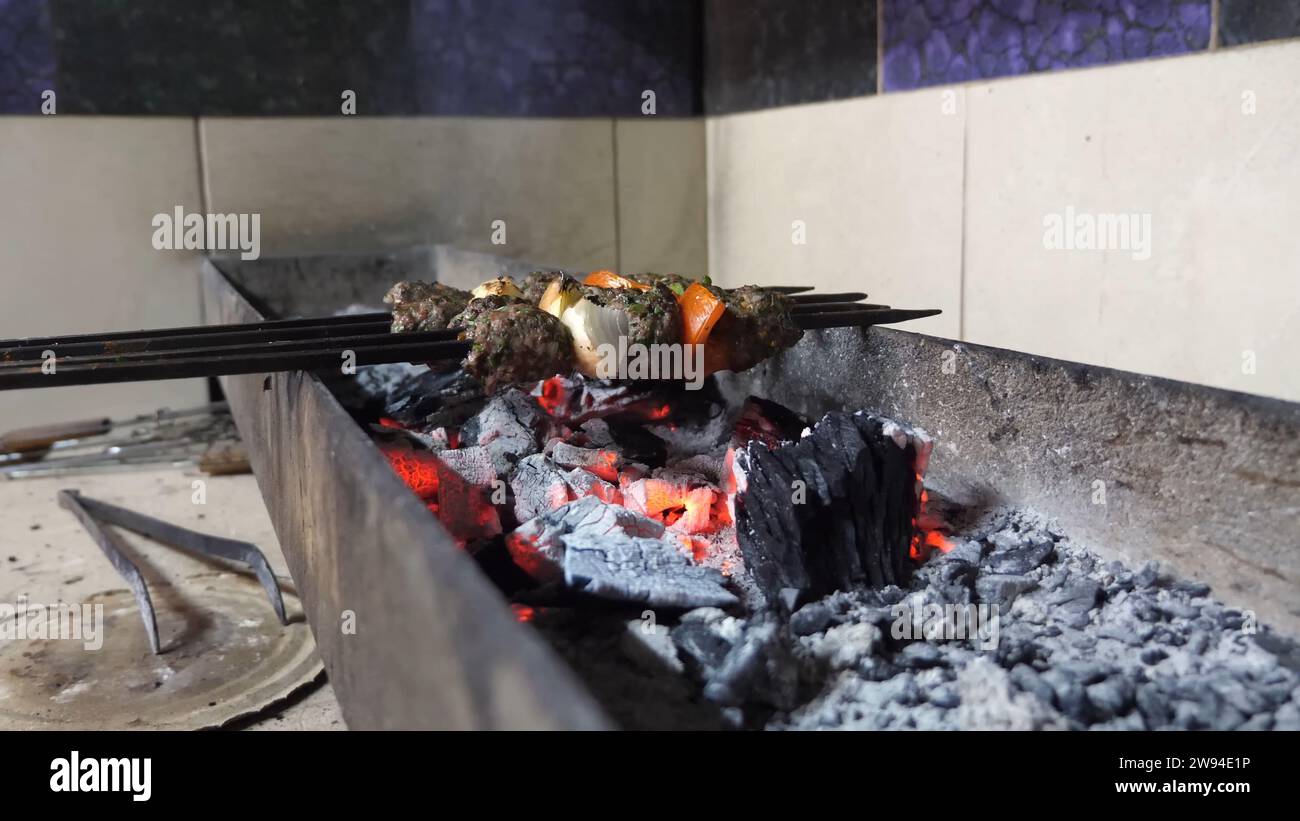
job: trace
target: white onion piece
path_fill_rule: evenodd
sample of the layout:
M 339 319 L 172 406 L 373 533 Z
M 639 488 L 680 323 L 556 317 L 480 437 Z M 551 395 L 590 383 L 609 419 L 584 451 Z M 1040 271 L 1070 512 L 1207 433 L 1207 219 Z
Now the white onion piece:
M 557 278 L 548 285 L 538 303 L 540 309 L 558 318 L 562 317 L 564 311 L 583 298 L 580 287 L 574 281 L 563 278 Z
M 563 311 L 559 319 L 569 330 L 573 340 L 575 359 L 578 368 L 585 376 L 598 377 L 597 366 L 602 359 L 600 349 L 601 345 L 611 345 L 613 351 L 618 352 L 620 338 L 627 338 L 630 332 L 630 319 L 623 310 L 597 305 L 584 297 Z
M 498 295 L 522 298 L 523 294 L 510 277 L 503 276 L 483 283 L 473 289 L 472 294 L 474 298 L 482 298 L 493 295 Z

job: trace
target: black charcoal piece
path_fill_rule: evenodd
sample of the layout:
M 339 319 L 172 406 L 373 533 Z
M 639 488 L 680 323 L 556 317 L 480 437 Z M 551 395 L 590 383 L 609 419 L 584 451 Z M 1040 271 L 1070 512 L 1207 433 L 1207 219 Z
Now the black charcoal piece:
M 1045 543 L 1039 542 L 996 552 L 990 555 L 986 562 L 990 571 L 994 573 L 1020 575 L 1028 573 L 1043 563 L 1052 554 L 1053 546 L 1050 542 Z
M 723 586 L 724 578 L 718 570 L 696 565 L 671 543 L 657 539 L 634 537 L 618 534 L 599 535 L 582 532 L 563 536 L 565 583 L 573 590 L 602 598 L 651 606 L 682 609 L 707 606 L 729 606 L 738 603 L 737 598 Z
M 805 437 L 774 449 L 756 439 L 736 454 L 737 469 L 743 480 L 737 499 L 738 537 L 747 566 L 762 590 L 772 599 L 785 587 L 820 596 L 837 589 L 905 583 L 911 574 L 910 546 L 919 504 L 919 480 L 932 443 L 925 434 L 879 417 L 835 412 L 825 415 Z
M 477 445 L 485 448 L 490 455 L 498 475 L 507 475 L 522 458 L 537 453 L 548 430 L 550 420 L 535 398 L 515 388 L 511 388 L 494 395 L 478 414 L 466 422 L 461 432 L 463 445 Z
M 1057 614 L 1066 617 L 1076 615 L 1085 615 L 1096 607 L 1101 594 L 1100 584 L 1094 580 L 1089 579 L 1071 583 L 1065 586 L 1051 597 L 1050 602 L 1054 607 Z

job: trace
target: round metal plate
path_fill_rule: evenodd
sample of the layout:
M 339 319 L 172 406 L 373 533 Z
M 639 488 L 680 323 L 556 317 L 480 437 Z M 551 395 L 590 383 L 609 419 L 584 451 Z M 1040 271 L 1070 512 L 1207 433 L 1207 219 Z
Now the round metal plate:
M 195 575 L 175 585 L 150 585 L 163 653 L 152 654 L 137 605 L 129 590 L 112 590 L 89 597 L 90 619 L 102 605 L 102 626 L 95 639 L 41 638 L 29 615 L 21 624 L 17 614 L 0 624 L 0 646 L 0 729 L 197 729 L 221 726 L 267 707 L 317 678 L 323 669 L 297 599 L 285 594 L 291 624 L 280 626 L 262 589 L 251 579 L 226 572 Z

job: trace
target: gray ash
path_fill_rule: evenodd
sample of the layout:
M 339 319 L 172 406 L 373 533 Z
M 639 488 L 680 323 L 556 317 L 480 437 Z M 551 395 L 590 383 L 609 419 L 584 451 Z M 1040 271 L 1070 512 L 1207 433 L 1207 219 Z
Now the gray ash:
M 735 727 L 783 729 L 1300 729 L 1300 682 L 1295 645 L 1251 621 L 1250 614 L 1221 605 L 1204 584 L 1170 578 L 1152 563 L 1138 569 L 1100 558 L 1033 514 L 996 510 L 957 527 L 952 550 L 920 565 L 907 586 L 837 591 L 803 605 L 785 620 L 772 610 L 748 616 L 702 607 L 656 628 L 672 641 L 654 640 L 661 661 L 653 674 L 628 660 L 626 670 L 693 683 L 683 716 L 698 716 L 704 705 L 714 706 L 707 720 Z M 598 615 L 588 637 L 542 612 L 535 621 L 582 674 L 606 674 L 620 663 L 609 656 L 616 648 L 591 644 L 617 624 L 635 635 L 639 625 L 611 614 Z M 943 639 L 942 616 L 973 616 L 966 639 Z M 614 717 L 628 721 L 646 715 L 606 702 Z M 616 686 L 592 684 L 598 695 L 636 690 L 626 682 Z M 636 727 L 683 727 L 680 717 Z M 618 648 L 645 652 L 623 636 Z

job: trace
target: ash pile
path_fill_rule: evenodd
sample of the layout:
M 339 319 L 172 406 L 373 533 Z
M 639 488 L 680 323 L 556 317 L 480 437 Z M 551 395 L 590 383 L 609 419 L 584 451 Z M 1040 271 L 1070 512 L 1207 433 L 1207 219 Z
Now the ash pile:
M 1206 586 L 1099 559 L 1046 522 L 1018 511 L 973 512 L 942 504 L 927 505 L 923 481 L 932 443 L 923 431 L 864 413 L 832 413 L 814 422 L 756 396 L 734 408 L 715 391 L 561 377 L 484 396 L 472 378 L 410 366 L 378 366 L 334 386 L 346 406 L 370 428 L 399 474 L 514 603 L 518 614 L 549 638 L 618 723 L 628 728 L 905 729 L 1300 729 L 1300 652 L 1245 614 L 1215 602 Z

